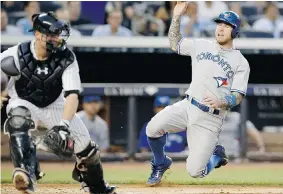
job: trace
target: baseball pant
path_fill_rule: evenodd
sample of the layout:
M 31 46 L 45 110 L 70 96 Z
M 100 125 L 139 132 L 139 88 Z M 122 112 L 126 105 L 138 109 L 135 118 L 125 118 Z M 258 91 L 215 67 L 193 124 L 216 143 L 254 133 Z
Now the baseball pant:
M 187 138 L 189 150 L 189 154 L 186 161 L 186 169 L 189 174 L 193 177 L 201 177 L 203 175 L 210 157 L 212 154 L 218 141 L 218 137 L 223 123 L 223 117 L 204 112 L 197 107 L 190 103 L 191 97 L 189 100 L 185 99 L 170 106 L 168 106 L 160 112 L 155 115 L 148 124 L 146 130 L 147 137 L 156 138 L 160 137 L 166 133 L 174 133 L 186 130 L 187 128 Z
M 37 107 L 31 103 L 25 100 L 18 98 L 11 98 L 9 101 L 7 108 L 7 113 L 9 113 L 10 109 L 13 108 L 20 106 L 24 106 L 24 107 L 28 108 L 31 113 L 32 120 L 37 124 L 39 120 L 47 129 L 50 129 L 56 125 L 60 123 L 63 114 L 64 106 L 64 102 L 62 99 L 58 99 L 53 103 L 46 107 L 42 108 Z M 69 128 L 70 132 L 74 138 L 75 141 L 74 150 L 75 153 L 78 153 L 84 150 L 89 144 L 91 140 L 88 130 L 78 116 L 75 115 L 72 120 Z

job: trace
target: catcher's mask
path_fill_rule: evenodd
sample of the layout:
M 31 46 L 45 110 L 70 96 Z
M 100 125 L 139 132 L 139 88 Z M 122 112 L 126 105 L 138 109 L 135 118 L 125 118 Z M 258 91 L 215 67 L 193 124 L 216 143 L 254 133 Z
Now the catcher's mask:
M 47 12 L 49 13 L 34 14 L 32 17 L 33 24 L 33 28 L 28 31 L 38 31 L 43 34 L 41 40 L 46 42 L 46 48 L 48 52 L 51 52 L 62 51 L 66 49 L 67 41 L 70 36 L 70 24 L 61 20 L 58 20 L 53 12 Z

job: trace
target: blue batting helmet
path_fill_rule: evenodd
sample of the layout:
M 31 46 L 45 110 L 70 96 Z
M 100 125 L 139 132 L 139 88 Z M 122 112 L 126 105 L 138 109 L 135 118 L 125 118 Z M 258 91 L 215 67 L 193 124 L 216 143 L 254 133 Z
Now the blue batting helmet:
M 239 16 L 235 12 L 231 11 L 227 11 L 222 13 L 218 16 L 219 17 L 213 20 L 217 23 L 223 22 L 232 26 L 233 28 L 232 34 L 232 38 L 235 38 L 239 33 L 241 22 L 241 20 Z

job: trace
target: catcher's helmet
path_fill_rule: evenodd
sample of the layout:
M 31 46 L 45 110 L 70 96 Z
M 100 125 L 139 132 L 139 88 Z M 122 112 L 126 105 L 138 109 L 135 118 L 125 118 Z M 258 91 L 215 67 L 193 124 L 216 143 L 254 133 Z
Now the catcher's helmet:
M 70 27 L 69 23 L 67 23 L 61 20 L 57 19 L 54 13 L 52 12 L 47 12 L 49 13 L 34 14 L 32 17 L 33 24 L 33 28 L 28 31 L 38 31 L 43 34 L 53 36 L 57 36 L 59 37 L 59 41 L 56 45 L 55 43 L 47 40 L 46 42 L 47 48 L 48 51 L 55 52 L 58 50 L 61 51 L 65 49 L 67 41 L 70 35 Z
M 231 11 L 227 11 L 222 13 L 218 16 L 219 17 L 213 20 L 217 23 L 223 22 L 232 26 L 233 28 L 232 34 L 232 38 L 236 38 L 239 33 L 241 23 L 241 19 L 240 18 L 235 12 Z

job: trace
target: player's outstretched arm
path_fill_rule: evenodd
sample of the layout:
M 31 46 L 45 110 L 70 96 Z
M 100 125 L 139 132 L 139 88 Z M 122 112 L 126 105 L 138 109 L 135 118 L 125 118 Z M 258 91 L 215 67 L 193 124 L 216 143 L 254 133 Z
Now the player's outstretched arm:
M 182 38 L 182 36 L 180 32 L 180 19 L 181 15 L 185 12 L 188 6 L 188 2 L 177 2 L 177 3 L 174 9 L 173 16 L 169 30 L 168 36 L 170 44 L 170 46 L 173 51 L 177 51 L 177 46 L 179 42 Z

